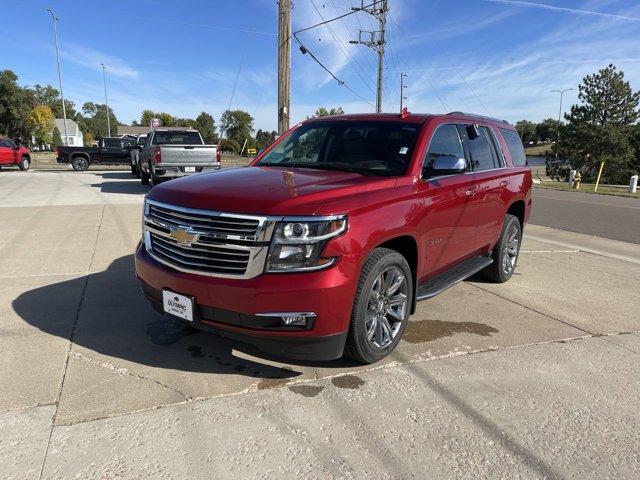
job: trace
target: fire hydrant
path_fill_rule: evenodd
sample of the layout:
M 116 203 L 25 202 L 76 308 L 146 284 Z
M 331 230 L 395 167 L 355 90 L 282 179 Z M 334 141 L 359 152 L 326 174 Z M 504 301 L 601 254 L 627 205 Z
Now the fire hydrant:
M 581 175 L 580 172 L 576 172 L 573 178 L 573 189 L 579 190 L 580 186 L 581 179 Z

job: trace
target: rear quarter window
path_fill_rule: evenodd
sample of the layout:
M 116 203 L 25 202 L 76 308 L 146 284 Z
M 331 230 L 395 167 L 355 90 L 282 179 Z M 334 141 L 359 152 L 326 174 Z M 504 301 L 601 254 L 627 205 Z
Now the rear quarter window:
M 523 145 L 519 135 L 516 131 L 499 128 L 500 132 L 504 139 L 512 161 L 515 166 L 523 166 L 527 165 L 526 154 L 525 154 Z

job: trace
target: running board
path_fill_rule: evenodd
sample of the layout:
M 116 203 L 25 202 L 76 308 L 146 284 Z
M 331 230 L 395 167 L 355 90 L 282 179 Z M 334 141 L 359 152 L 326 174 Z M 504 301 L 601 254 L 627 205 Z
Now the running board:
M 417 293 L 416 297 L 417 301 L 429 299 L 441 293 L 447 289 L 471 276 L 494 262 L 490 255 L 484 255 L 471 258 L 460 263 L 448 270 L 418 285 Z

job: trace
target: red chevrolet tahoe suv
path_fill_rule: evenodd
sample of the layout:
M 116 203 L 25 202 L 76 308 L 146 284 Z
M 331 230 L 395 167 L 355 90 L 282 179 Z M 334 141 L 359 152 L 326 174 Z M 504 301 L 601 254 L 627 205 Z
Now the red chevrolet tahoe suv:
M 136 251 L 136 269 L 144 294 L 158 310 L 178 316 L 196 327 L 249 343 L 270 354 L 306 360 L 334 359 L 346 354 L 359 362 L 371 363 L 386 357 L 399 342 L 418 301 L 428 299 L 479 271 L 495 283 L 508 281 L 516 265 L 524 226 L 530 216 L 532 180 L 520 139 L 513 127 L 504 121 L 457 112 L 444 115 L 405 114 L 344 115 L 309 119 L 293 127 L 247 167 L 197 175 L 157 186 L 146 197 L 142 221 L 142 240 Z

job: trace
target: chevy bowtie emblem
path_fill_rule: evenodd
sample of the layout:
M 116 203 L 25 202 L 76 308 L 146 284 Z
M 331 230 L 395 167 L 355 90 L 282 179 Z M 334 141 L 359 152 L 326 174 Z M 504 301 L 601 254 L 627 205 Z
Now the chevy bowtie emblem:
M 199 234 L 191 233 L 186 229 L 178 227 L 173 227 L 169 235 L 180 244 L 189 244 L 197 240 Z

